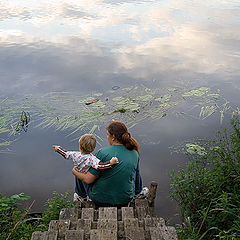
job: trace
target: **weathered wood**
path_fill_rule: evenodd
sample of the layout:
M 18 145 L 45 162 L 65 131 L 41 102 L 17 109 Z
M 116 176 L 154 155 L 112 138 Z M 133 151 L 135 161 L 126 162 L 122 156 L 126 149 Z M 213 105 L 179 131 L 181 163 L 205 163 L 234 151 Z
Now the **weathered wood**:
M 151 181 L 151 183 L 148 196 L 149 205 L 150 207 L 154 207 L 154 202 L 156 197 L 156 193 L 158 184 L 157 183 L 153 181 L 152 183 Z
M 146 199 L 135 199 L 135 205 L 136 209 L 138 207 L 143 207 L 148 208 L 149 204 L 148 205 L 148 200 Z
M 47 230 L 46 235 L 44 240 L 57 240 L 61 238 L 57 238 L 60 236 L 59 235 L 57 231 L 48 231 Z
M 136 210 L 136 215 L 139 220 L 142 220 L 147 217 L 151 217 L 150 216 L 148 209 L 149 208 L 141 207 L 137 207 Z
M 58 231 L 58 220 L 51 220 L 49 224 L 49 226 L 48 231 L 54 230 Z
M 177 235 L 176 230 L 174 227 L 170 226 L 167 227 L 168 231 L 168 238 L 166 239 L 171 240 L 177 240 L 178 239 Z
M 148 231 L 150 228 L 151 227 L 157 227 L 159 223 L 158 218 L 154 217 L 155 218 L 149 217 L 148 218 L 144 218 L 144 229 Z
M 117 219 L 117 208 L 115 207 L 100 207 L 99 210 L 99 219 Z
M 94 214 L 94 209 L 92 208 L 83 208 L 82 211 L 81 218 L 84 219 L 88 219 L 93 220 Z
M 165 240 L 163 237 L 163 236 L 160 229 L 157 227 L 151 227 L 149 228 L 150 240 Z
M 128 218 L 123 220 L 124 230 L 127 228 L 139 228 L 138 221 L 138 219 L 136 218 Z
M 85 207 L 93 204 L 89 201 L 89 205 L 83 204 L 75 205 L 75 208 L 68 208 L 62 209 L 59 215 L 59 220 L 54 220 L 50 222 L 48 232 L 36 232 L 32 234 L 31 240 L 118 240 L 173 240 L 177 240 L 177 236 L 175 228 L 173 227 L 166 226 L 164 219 L 157 217 L 155 212 L 154 203 L 154 199 L 156 195 L 156 184 L 152 184 L 150 188 L 150 195 L 148 199 L 133 199 L 128 207 L 116 208 L 118 207 Z
M 125 239 L 128 240 L 145 240 L 144 230 L 141 228 L 126 228 L 125 231 Z
M 84 240 L 84 230 L 67 230 L 65 236 L 65 240 Z
M 77 230 L 84 230 L 90 232 L 91 228 L 91 220 L 89 219 L 79 219 L 77 223 Z
M 44 240 L 46 235 L 46 232 L 45 232 L 35 231 L 37 232 L 33 232 L 31 239 L 32 240 Z
M 134 214 L 133 207 L 123 207 L 121 208 L 122 212 L 122 220 L 124 220 L 126 218 L 134 218 Z
M 68 219 L 71 221 L 77 221 L 78 217 L 78 209 L 76 208 L 65 208 L 61 210 L 59 215 L 59 219 L 61 220 Z
M 117 219 L 99 219 L 97 223 L 97 229 L 106 229 L 113 230 L 117 231 Z
M 159 218 L 158 228 L 160 229 L 162 236 L 164 240 L 169 240 L 171 239 L 171 235 L 168 228 L 165 223 L 165 220 L 163 218 Z
M 115 230 L 99 229 L 93 229 L 95 230 L 91 230 L 90 235 L 90 240 L 117 240 L 117 231 Z

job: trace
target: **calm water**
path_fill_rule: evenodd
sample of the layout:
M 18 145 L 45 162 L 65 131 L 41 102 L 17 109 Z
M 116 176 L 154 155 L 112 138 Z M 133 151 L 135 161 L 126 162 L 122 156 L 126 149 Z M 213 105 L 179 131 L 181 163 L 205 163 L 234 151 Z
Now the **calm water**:
M 130 0 L 122 1 L 112 0 L 74 1 L 70 0 L 54 1 L 41 0 L 35 1 L 3 0 L 0 4 L 0 88 L 1 98 L 27 94 L 40 95 L 54 91 L 67 91 L 75 95 L 82 95 L 94 92 L 105 92 L 118 85 L 120 89 L 135 85 L 143 85 L 151 89 L 183 87 L 191 89 L 206 86 L 214 90 L 220 89 L 222 96 L 230 102 L 231 106 L 238 107 L 240 98 L 240 5 L 239 1 L 212 0 L 192 1 L 183 0 L 141 1 Z M 23 192 L 37 200 L 32 210 L 38 211 L 43 209 L 43 204 L 52 194 L 54 190 L 59 192 L 72 191 L 74 186 L 71 172 L 72 164 L 55 155 L 51 148 L 51 144 L 60 144 L 69 149 L 77 149 L 77 141 L 65 136 L 70 132 L 30 127 L 28 131 L 19 135 L 11 147 L 11 153 L 0 153 L 1 162 L 0 175 L 0 192 L 7 195 Z M 157 181 L 159 185 L 157 199 L 156 199 L 158 215 L 173 221 L 178 220 L 176 205 L 169 197 L 169 171 L 188 160 L 184 155 L 171 154 L 169 147 L 196 137 L 201 138 L 212 137 L 219 128 L 228 125 L 229 116 L 225 117 L 222 126 L 219 120 L 219 112 L 204 120 L 199 120 L 199 108 L 191 113 L 194 117 L 173 114 L 159 120 L 144 121 L 129 131 L 141 143 L 141 171 L 145 186 L 153 180 Z M 104 127 L 101 133 L 103 147 L 107 145 Z M 84 131 L 76 134 L 81 135 Z

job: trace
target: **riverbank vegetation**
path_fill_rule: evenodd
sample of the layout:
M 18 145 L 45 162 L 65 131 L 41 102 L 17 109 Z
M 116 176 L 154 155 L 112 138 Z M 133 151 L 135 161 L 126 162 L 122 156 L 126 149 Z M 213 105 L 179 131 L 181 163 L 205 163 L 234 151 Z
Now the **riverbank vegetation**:
M 192 144 L 191 149 L 187 152 L 195 155 L 192 158 L 187 164 L 186 168 L 176 171 L 172 171 L 171 176 L 172 177 L 171 194 L 172 198 L 176 200 L 181 209 L 181 215 L 184 223 L 178 227 L 178 236 L 180 240 L 194 240 L 209 239 L 240 240 L 240 148 L 240 118 L 234 117 L 231 122 L 232 129 L 224 130 L 217 133 L 216 139 L 209 141 L 204 146 L 200 146 Z
M 68 207 L 73 207 L 73 203 L 69 198 L 69 192 L 64 193 L 66 194 L 61 194 L 54 192 L 53 197 L 48 200 L 46 204 L 45 209 L 43 213 L 39 215 L 34 217 L 30 214 L 31 208 L 34 203 L 34 201 L 26 208 L 21 207 L 23 201 L 30 199 L 30 197 L 22 193 L 14 195 L 10 197 L 0 196 L 0 240 L 22 240 L 31 239 L 31 236 L 34 231 L 47 231 L 50 220 L 58 220 L 60 209 Z

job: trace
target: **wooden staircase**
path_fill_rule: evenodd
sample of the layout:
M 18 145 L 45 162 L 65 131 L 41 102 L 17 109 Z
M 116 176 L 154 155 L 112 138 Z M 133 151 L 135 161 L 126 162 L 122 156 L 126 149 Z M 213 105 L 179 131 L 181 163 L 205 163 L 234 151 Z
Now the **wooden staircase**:
M 156 197 L 151 184 L 149 198 L 147 199 L 135 199 L 130 202 L 128 206 L 119 208 L 115 207 L 97 207 L 90 201 L 88 201 L 84 204 L 79 204 L 72 208 L 68 208 L 62 209 L 59 216 L 59 220 L 52 220 L 49 225 L 48 231 L 42 232 L 33 232 L 31 240 L 177 240 L 177 236 L 175 228 L 170 226 L 166 226 L 164 219 L 156 216 L 153 198 L 151 201 L 151 196 Z

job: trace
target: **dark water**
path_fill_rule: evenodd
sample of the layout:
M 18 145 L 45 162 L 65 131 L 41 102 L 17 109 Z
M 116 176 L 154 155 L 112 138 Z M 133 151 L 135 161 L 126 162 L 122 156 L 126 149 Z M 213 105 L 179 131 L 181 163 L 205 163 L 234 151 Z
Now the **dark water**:
M 27 94 L 40 95 L 54 91 L 65 91 L 80 95 L 111 90 L 113 86 L 119 86 L 120 89 L 134 85 L 143 85 L 149 88 L 170 88 L 183 87 L 191 89 L 206 86 L 215 90 L 219 89 L 222 96 L 235 108 L 239 107 L 240 73 L 240 1 L 225 1 L 221 0 L 207 1 L 112 1 L 108 0 L 84 1 L 56 1 L 36 0 L 26 1 L 13 0 L 0 2 L 0 90 L 1 98 Z M 71 173 L 72 164 L 55 155 L 51 148 L 51 144 L 60 144 L 70 149 L 78 149 L 77 141 L 65 136 L 70 132 L 51 129 L 34 128 L 30 126 L 29 130 L 21 134 L 11 146 L 11 153 L 0 153 L 1 162 L 0 175 L 0 192 L 7 195 L 23 192 L 36 200 L 33 210 L 38 211 L 43 209 L 43 203 L 51 196 L 53 191 L 64 192 L 68 190 L 74 191 L 73 177 Z M 169 197 L 169 171 L 188 160 L 183 154 L 171 154 L 170 147 L 184 141 L 192 140 L 194 137 L 203 138 L 213 137 L 218 129 L 228 125 L 230 116 L 226 116 L 220 126 L 219 112 L 204 120 L 198 119 L 199 109 L 191 113 L 194 117 L 173 114 L 159 120 L 144 121 L 131 129 L 131 133 L 141 143 L 141 171 L 145 186 L 154 180 L 159 184 L 156 204 L 158 215 L 173 221 L 178 220 L 176 205 Z M 103 146 L 107 145 L 104 127 L 101 133 Z M 175 111 L 183 111 L 183 106 Z M 75 135 L 81 135 L 84 131 Z

